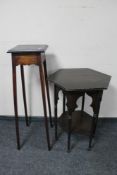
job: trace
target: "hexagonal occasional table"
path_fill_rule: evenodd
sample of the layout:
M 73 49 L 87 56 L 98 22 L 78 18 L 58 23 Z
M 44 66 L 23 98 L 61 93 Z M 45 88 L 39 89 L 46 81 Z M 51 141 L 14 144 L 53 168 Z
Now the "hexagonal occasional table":
M 55 115 L 55 135 L 56 141 L 58 137 L 57 132 L 57 122 L 59 122 L 60 126 L 66 131 L 68 132 L 68 147 L 67 145 L 68 153 L 70 150 L 70 143 L 71 133 L 73 132 L 77 132 L 83 134 L 88 134 L 89 136 L 89 150 L 91 147 L 92 140 L 95 134 L 98 118 L 100 106 L 100 103 L 102 98 L 103 90 L 108 88 L 109 83 L 111 78 L 111 76 L 98 72 L 94 70 L 85 68 L 80 68 L 82 69 L 61 69 L 49 76 L 48 80 L 53 83 L 54 83 L 54 99 L 55 111 L 54 109 Z M 90 95 L 88 96 L 92 97 L 92 101 L 91 106 L 93 110 L 93 116 L 90 115 L 84 111 L 85 94 Z M 61 89 L 63 93 L 63 112 L 61 116 L 57 120 L 57 112 L 58 94 Z M 80 96 L 81 98 L 82 96 L 82 107 L 80 111 L 75 111 L 76 107 L 77 107 L 76 102 Z M 65 105 L 67 106 L 67 110 L 66 111 Z

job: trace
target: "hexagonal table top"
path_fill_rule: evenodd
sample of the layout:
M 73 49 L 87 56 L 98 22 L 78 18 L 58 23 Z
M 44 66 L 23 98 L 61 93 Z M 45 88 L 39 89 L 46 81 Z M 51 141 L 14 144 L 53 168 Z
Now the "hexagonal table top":
M 52 82 L 62 88 L 67 91 L 84 90 L 90 90 L 107 89 L 111 78 L 112 77 L 108 75 L 91 69 L 85 68 L 72 68 L 70 69 L 61 69 L 54 73 L 49 76 L 48 79 L 51 83 Z

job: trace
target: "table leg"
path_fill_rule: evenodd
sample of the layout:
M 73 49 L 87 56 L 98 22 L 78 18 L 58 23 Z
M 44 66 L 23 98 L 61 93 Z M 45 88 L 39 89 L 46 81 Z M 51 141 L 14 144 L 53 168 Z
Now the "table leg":
M 48 125 L 47 112 L 46 100 L 45 85 L 45 78 L 43 64 L 41 63 L 39 64 L 40 78 L 41 84 L 42 98 L 43 102 L 44 114 L 45 122 L 46 134 L 47 138 L 48 150 L 52 149 L 51 148 L 50 144 L 49 131 Z
M 57 123 L 57 109 L 58 99 L 58 95 L 59 91 L 56 85 L 54 85 L 54 115 L 55 119 L 54 117 L 55 127 L 55 140 L 59 139 L 58 138 L 57 127 L 58 124 Z
M 63 113 L 65 113 L 65 94 L 63 92 Z
M 18 113 L 17 98 L 17 89 L 16 74 L 16 67 L 12 62 L 12 69 L 13 83 L 13 92 L 14 104 L 15 118 L 16 132 L 17 146 L 18 151 L 20 148 L 20 143 L 19 128 L 19 124 Z
M 75 94 L 71 93 L 66 93 L 67 102 L 66 106 L 67 104 L 68 114 L 68 143 L 67 148 L 68 152 L 70 152 L 71 146 L 71 139 L 72 125 L 72 114 L 75 110 L 75 109 L 77 106 L 76 102 L 78 98 L 82 96 L 84 94 L 80 93 L 73 93 Z
M 98 118 L 100 107 L 100 105 L 102 97 L 103 92 L 101 89 L 100 91 L 90 92 L 86 93 L 92 97 L 92 104 L 91 105 L 93 109 L 94 114 L 93 114 L 91 127 L 89 139 L 89 151 L 91 149 L 92 145 L 92 140 L 95 134 L 97 124 Z
M 47 77 L 47 69 L 46 60 L 44 60 L 44 64 L 45 78 L 46 86 L 47 96 L 48 104 L 49 114 L 50 122 L 50 126 L 53 127 L 52 117 L 51 110 L 50 98 L 49 91 L 49 87 Z
M 84 109 L 84 104 L 85 98 L 85 94 L 83 94 L 82 101 L 82 106 L 81 110 L 83 113 Z
M 26 99 L 25 86 L 25 82 L 24 73 L 24 69 L 23 65 L 20 65 L 21 75 L 22 87 L 23 97 L 24 105 L 25 115 L 26 125 L 29 126 L 28 116 L 27 111 L 27 106 Z
M 67 151 L 70 152 L 71 148 L 71 134 L 72 120 L 72 115 L 71 113 L 68 117 L 68 146 Z
M 95 120 L 95 124 L 93 132 L 93 136 L 95 136 L 96 129 L 98 120 L 99 116 L 98 118 L 99 114 L 100 106 L 102 98 L 103 92 L 104 91 L 100 91 L 98 95 L 97 104 L 97 109 L 96 113 L 97 113 Z
M 92 146 L 92 140 L 94 136 L 93 131 L 94 131 L 95 119 L 97 116 L 95 113 L 92 118 L 92 122 L 91 127 L 89 138 L 89 145 L 88 150 L 90 150 Z

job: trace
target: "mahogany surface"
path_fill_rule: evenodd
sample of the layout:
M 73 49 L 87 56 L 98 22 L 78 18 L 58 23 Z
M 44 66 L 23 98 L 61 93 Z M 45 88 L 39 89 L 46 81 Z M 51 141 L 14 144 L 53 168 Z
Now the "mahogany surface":
M 16 133 L 17 143 L 17 147 L 19 150 L 21 146 L 20 141 L 19 124 L 18 113 L 17 94 L 17 79 L 16 68 L 19 64 L 20 65 L 22 85 L 23 98 L 24 104 L 25 116 L 26 120 L 26 124 L 27 126 L 29 125 L 29 121 L 27 109 L 26 95 L 25 88 L 24 68 L 25 65 L 30 65 L 34 64 L 38 66 L 39 68 L 40 79 L 42 96 L 43 106 L 45 123 L 46 135 L 47 139 L 48 149 L 49 151 L 51 148 L 50 144 L 49 131 L 47 115 L 47 106 L 46 97 L 47 95 L 48 107 L 49 111 L 50 125 L 52 126 L 51 108 L 50 103 L 49 89 L 47 77 L 47 70 L 46 61 L 45 52 L 48 46 L 46 45 L 17 45 L 17 46 L 7 51 L 9 52 L 6 53 L 11 53 L 12 59 L 12 69 L 13 85 L 13 89 L 14 107 L 15 115 Z

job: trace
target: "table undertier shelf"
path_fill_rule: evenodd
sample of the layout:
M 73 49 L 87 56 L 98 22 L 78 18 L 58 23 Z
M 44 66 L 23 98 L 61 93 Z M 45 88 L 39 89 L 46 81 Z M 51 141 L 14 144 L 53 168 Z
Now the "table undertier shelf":
M 87 113 L 83 111 L 84 112 L 80 111 L 74 111 L 72 115 L 72 132 L 76 132 L 80 134 L 82 134 L 89 135 L 90 133 L 92 120 L 92 116 Z M 60 126 L 64 131 L 68 132 L 68 113 L 67 111 L 61 115 L 58 119 L 58 122 Z

